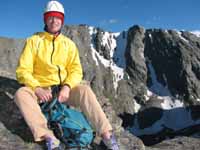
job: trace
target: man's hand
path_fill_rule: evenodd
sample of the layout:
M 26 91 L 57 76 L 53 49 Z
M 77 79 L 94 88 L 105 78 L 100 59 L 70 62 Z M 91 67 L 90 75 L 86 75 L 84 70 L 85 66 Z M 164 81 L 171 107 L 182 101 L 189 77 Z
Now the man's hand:
M 62 103 L 62 102 L 66 102 L 68 100 L 70 92 L 70 87 L 66 85 L 62 86 L 62 87 L 59 93 L 58 97 L 58 101 Z
M 52 94 L 50 89 L 40 88 L 42 87 L 38 87 L 35 89 L 35 93 L 38 98 L 40 103 L 45 102 L 47 102 L 51 100 L 52 98 Z

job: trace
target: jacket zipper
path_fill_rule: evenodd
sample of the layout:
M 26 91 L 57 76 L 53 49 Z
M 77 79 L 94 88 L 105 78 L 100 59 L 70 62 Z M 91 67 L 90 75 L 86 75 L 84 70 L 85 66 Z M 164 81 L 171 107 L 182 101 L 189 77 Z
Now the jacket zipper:
M 51 62 L 54 66 L 53 61 L 53 56 L 55 49 L 55 37 L 54 37 L 52 42 L 53 48 L 53 50 L 51 56 Z M 59 65 L 56 65 L 56 66 L 58 69 L 58 75 L 60 83 L 60 86 L 62 82 L 61 77 L 61 71 Z

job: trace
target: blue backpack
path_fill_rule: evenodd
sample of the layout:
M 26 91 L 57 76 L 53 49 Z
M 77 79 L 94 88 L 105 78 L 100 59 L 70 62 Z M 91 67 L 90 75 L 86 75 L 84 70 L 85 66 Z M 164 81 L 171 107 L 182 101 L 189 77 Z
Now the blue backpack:
M 83 114 L 80 112 L 69 108 L 65 106 L 67 105 L 62 104 L 56 99 L 55 99 L 50 102 L 44 103 L 41 107 L 44 114 L 48 121 L 48 125 L 50 129 L 52 129 L 56 137 L 62 141 L 65 144 L 66 148 L 85 149 L 89 149 L 89 145 L 90 145 L 93 139 L 94 135 L 93 136 L 93 131 L 90 125 Z

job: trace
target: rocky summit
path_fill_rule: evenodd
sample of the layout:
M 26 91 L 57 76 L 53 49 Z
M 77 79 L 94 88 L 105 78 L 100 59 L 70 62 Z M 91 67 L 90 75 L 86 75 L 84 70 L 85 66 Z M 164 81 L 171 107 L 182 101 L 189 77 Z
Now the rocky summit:
M 130 27 L 128 31 L 123 31 L 119 33 L 113 33 L 105 31 L 101 29 L 85 25 L 80 25 L 76 26 L 64 26 L 62 33 L 70 38 L 77 44 L 84 72 L 84 81 L 88 83 L 94 91 L 100 103 L 113 126 L 120 146 L 120 150 L 167 150 L 171 149 L 180 150 L 199 150 L 200 144 L 200 46 L 200 36 L 192 32 L 186 31 L 167 30 L 159 29 L 146 29 L 137 25 Z M 21 86 L 16 82 L 15 71 L 19 56 L 25 43 L 25 39 L 9 39 L 5 37 L 0 37 L 0 137 L 0 149 L 5 150 L 44 150 L 44 143 L 35 143 L 29 130 L 13 100 L 15 91 Z M 102 143 L 100 138 L 96 137 L 90 147 L 95 150 L 102 150 L 106 149 Z

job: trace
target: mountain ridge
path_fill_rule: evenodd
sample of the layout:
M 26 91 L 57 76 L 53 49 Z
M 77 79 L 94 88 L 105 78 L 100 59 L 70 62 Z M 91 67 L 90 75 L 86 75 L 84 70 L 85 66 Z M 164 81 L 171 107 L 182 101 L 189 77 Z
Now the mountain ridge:
M 74 41 L 79 49 L 80 56 L 84 72 L 84 78 L 92 88 L 97 96 L 104 110 L 113 124 L 115 130 L 118 130 L 118 135 L 121 142 L 121 149 L 133 149 L 133 147 L 138 147 L 138 149 L 145 149 L 141 141 L 133 136 L 138 135 L 145 144 L 145 139 L 140 136 L 155 135 L 160 132 L 164 135 L 157 141 L 153 142 L 153 145 L 162 141 L 167 137 L 166 129 L 179 130 L 188 126 L 196 125 L 200 124 L 200 112 L 192 106 L 199 106 L 200 102 L 199 100 L 200 94 L 199 74 L 200 68 L 199 64 L 200 58 L 200 38 L 196 35 L 187 31 L 181 31 L 157 29 L 146 29 L 137 25 L 130 27 L 128 31 L 123 31 L 119 33 L 111 33 L 98 28 L 91 27 L 86 25 L 78 26 L 65 26 L 61 32 Z M 2 80 L 1 84 L 3 97 L 12 100 L 8 95 L 6 96 L 5 91 L 13 95 L 16 88 L 9 87 L 5 89 L 3 81 L 9 78 L 15 79 L 14 74 L 15 68 L 17 64 L 17 60 L 23 47 L 25 40 L 9 39 L 0 38 L 0 48 L 1 76 L 7 78 Z M 174 121 L 179 118 L 183 113 L 183 126 L 177 126 Z M 123 137 L 130 142 L 130 146 L 125 144 Z M 132 136 L 126 132 L 130 130 L 133 134 Z M 168 120 L 172 120 L 169 127 Z M 157 138 L 152 136 L 153 141 Z M 199 134 L 196 130 L 194 134 Z M 132 138 L 136 140 L 131 141 Z

